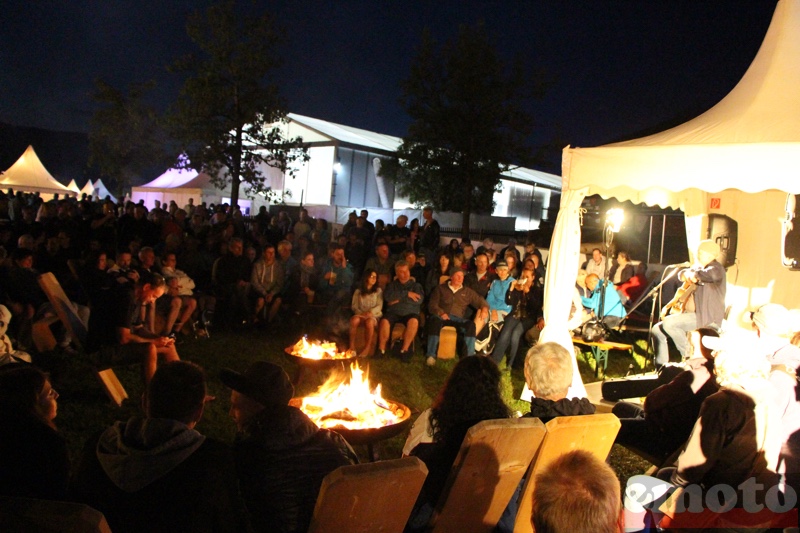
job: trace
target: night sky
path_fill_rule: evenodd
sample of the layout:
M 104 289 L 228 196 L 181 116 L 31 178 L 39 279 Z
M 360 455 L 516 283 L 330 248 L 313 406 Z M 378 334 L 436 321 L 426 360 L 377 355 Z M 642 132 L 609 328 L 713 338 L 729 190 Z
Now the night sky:
M 714 105 L 734 87 L 756 54 L 775 8 L 775 0 L 665 1 L 526 1 L 478 2 L 473 0 L 304 2 L 287 0 L 255 3 L 274 14 L 287 35 L 281 51 L 285 64 L 276 75 L 291 112 L 398 136 L 403 136 L 410 121 L 399 105 L 399 81 L 406 77 L 423 29 L 427 27 L 440 42 L 455 34 L 459 25 L 483 21 L 501 56 L 510 59 L 519 54 L 530 73 L 544 71 L 551 84 L 544 98 L 527 104 L 537 128 L 530 145 L 592 146 L 639 136 L 688 120 Z M 175 95 L 182 81 L 163 68 L 192 47 L 185 31 L 186 14 L 212 3 L 204 1 L 35 1 L 6 0 L 3 4 L 0 37 L 0 122 L 63 131 L 87 131 L 92 111 L 91 92 L 97 76 L 117 86 L 153 78 L 158 82 L 157 104 L 166 105 Z M 552 150 L 542 169 L 559 173 L 559 151 Z

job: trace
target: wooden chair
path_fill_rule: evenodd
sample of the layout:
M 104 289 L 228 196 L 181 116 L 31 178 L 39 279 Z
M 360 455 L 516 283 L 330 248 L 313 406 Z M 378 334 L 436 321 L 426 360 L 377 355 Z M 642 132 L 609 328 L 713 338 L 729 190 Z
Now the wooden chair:
M 70 334 L 73 340 L 80 346 L 84 346 L 88 335 L 88 329 L 75 312 L 70 301 L 57 280 L 52 273 L 43 273 L 38 278 L 39 285 L 47 296 L 59 319 Z M 119 407 L 123 400 L 128 398 L 127 393 L 112 369 L 108 368 L 95 373 L 110 399 Z
M 519 504 L 514 533 L 532 533 L 531 517 L 532 509 L 532 496 L 535 484 L 535 476 L 557 458 L 566 453 L 578 449 L 590 452 L 604 462 L 610 452 L 621 424 L 616 416 L 610 413 L 592 415 L 557 417 L 549 421 L 546 425 L 547 433 L 541 446 L 528 471 Z
M 408 457 L 401 459 L 340 467 L 326 476 L 322 483 L 308 533 L 357 533 L 362 532 L 401 533 L 407 521 L 428 472 L 424 463 L 416 457 Z
M 28 531 L 40 533 L 55 533 L 67 531 L 77 533 L 111 533 L 111 529 L 102 513 L 86 505 L 77 503 L 8 497 L 0 499 L 0 531 Z
M 540 420 L 532 418 L 489 420 L 478 423 L 469 430 L 454 463 L 444 491 L 434 511 L 430 524 L 433 532 L 468 532 L 472 533 L 491 532 L 497 524 L 545 437 L 546 430 Z

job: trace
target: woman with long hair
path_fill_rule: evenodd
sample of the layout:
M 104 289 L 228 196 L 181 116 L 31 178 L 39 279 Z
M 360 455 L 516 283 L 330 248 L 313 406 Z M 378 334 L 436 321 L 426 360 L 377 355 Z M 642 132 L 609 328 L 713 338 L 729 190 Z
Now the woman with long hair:
M 369 355 L 378 321 L 382 315 L 383 297 L 382 291 L 377 284 L 378 277 L 375 269 L 365 269 L 360 286 L 353 294 L 351 305 L 354 315 L 350 320 L 350 342 L 349 349 L 355 352 L 355 339 L 359 325 L 363 325 L 366 332 L 366 343 L 363 351 L 358 356 L 363 357 Z
M 70 466 L 65 439 L 57 430 L 53 421 L 57 414 L 57 403 L 58 393 L 53 388 L 47 375 L 36 367 L 20 364 L 6 366 L 0 369 L 0 496 L 11 496 L 43 499 L 64 500 L 66 493 Z
M 415 424 L 415 429 L 421 436 L 421 443 L 414 447 L 411 453 L 426 462 L 429 472 L 410 518 L 406 531 L 423 530 L 444 487 L 452 465 L 469 428 L 481 421 L 511 417 L 511 413 L 501 394 L 501 374 L 496 364 L 490 358 L 476 356 L 465 358 L 458 362 L 440 391 L 430 410 L 423 413 Z
M 426 279 L 425 288 L 426 295 L 430 295 L 437 286 L 449 280 L 450 277 L 455 270 L 452 263 L 452 257 L 448 251 L 443 251 L 438 256 L 437 264 L 431 266 Z

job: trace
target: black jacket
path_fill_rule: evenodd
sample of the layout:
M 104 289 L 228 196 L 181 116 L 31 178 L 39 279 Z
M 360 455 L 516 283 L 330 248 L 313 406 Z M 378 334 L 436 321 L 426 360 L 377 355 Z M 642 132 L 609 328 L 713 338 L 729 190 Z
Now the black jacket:
M 272 406 L 264 409 L 248 421 L 244 430 L 237 435 L 234 444 L 236 463 L 242 493 L 255 531 L 275 533 L 305 532 L 308 528 L 322 481 L 327 474 L 339 467 L 357 462 L 357 457 L 347 442 L 337 433 L 319 428 L 299 409 L 289 406 Z

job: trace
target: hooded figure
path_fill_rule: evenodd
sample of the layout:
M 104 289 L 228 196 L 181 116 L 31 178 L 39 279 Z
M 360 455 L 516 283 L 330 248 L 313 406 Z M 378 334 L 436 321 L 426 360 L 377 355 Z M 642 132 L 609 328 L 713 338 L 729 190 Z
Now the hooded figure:
M 202 370 L 192 363 L 179 361 L 161 365 L 151 381 L 144 398 L 146 417 L 135 416 L 124 422 L 117 422 L 87 443 L 70 488 L 73 499 L 88 504 L 104 513 L 113 531 L 216 532 L 246 530 L 243 505 L 239 497 L 232 452 L 224 443 L 207 438 L 194 429 L 202 414 L 206 395 L 205 376 Z

